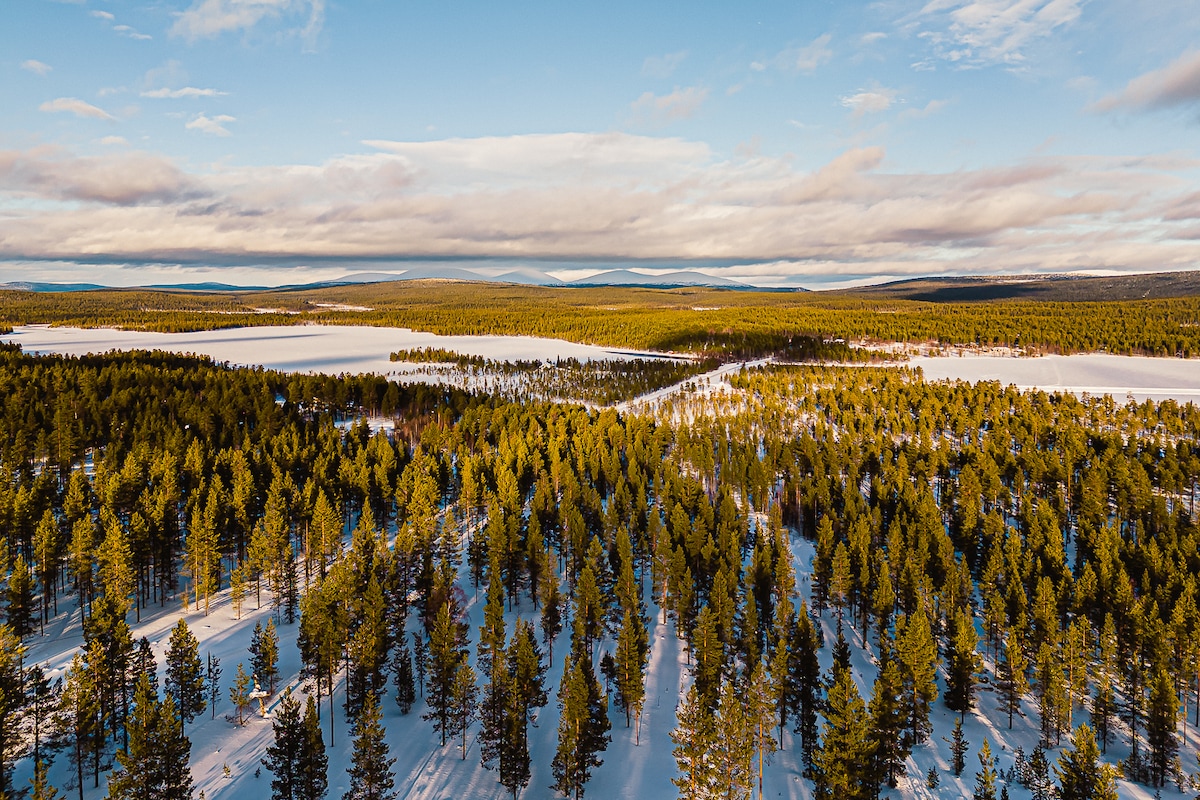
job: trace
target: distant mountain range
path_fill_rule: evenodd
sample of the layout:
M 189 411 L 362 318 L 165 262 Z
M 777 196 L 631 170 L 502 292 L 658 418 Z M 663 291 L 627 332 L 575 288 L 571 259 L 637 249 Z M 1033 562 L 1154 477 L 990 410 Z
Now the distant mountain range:
M 518 268 L 497 276 L 491 276 L 463 268 L 446 266 L 439 268 L 414 268 L 401 273 L 381 272 L 360 272 L 347 275 L 339 279 L 278 287 L 256 286 L 237 286 L 216 282 L 147 285 L 142 289 L 207 292 L 268 291 L 273 289 L 302 290 L 350 284 L 421 280 L 434 280 L 503 283 L 555 287 L 584 286 L 643 286 L 649 288 L 706 287 L 754 290 L 758 288 L 738 281 L 715 277 L 691 270 L 675 271 L 659 275 L 649 275 L 626 269 L 615 269 L 573 281 L 565 282 L 545 272 L 529 267 Z M 83 291 L 110 288 L 99 284 L 37 282 L 11 282 L 0 284 L 0 289 L 40 292 Z

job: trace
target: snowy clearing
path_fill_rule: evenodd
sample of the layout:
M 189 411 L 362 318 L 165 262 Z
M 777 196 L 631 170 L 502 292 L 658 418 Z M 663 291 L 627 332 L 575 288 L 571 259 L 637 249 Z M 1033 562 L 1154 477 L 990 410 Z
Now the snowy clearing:
M 1172 399 L 1182 403 L 1191 402 L 1200 403 L 1200 359 L 1159 358 L 1102 354 L 1050 355 L 1031 357 L 962 354 L 955 356 L 916 356 L 907 365 L 921 368 L 927 380 L 999 381 L 1003 385 L 1014 385 L 1023 390 L 1036 388 L 1049 392 L 1065 392 L 1098 396 L 1110 394 L 1119 402 L 1130 396 L 1139 401 Z
M 402 328 L 321 325 L 252 327 L 181 333 L 142 332 L 107 328 L 80 328 L 35 325 L 18 327 L 2 339 L 20 344 L 26 353 L 80 355 L 118 350 L 160 350 L 209 356 L 219 362 L 291 372 L 338 374 L 372 373 L 396 378 L 419 369 L 420 364 L 389 361 L 390 353 L 404 349 L 439 348 L 501 361 L 574 358 L 580 361 L 651 358 L 662 358 L 663 354 L 605 348 L 552 339 L 516 336 L 444 336 Z

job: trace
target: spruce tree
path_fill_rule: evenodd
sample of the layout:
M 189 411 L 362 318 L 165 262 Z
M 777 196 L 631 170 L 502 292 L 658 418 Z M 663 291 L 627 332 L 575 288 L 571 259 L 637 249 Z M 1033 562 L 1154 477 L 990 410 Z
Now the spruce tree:
M 297 791 L 297 800 L 323 800 L 327 792 L 328 759 L 320 727 L 320 722 L 314 698 L 310 695 L 306 701 L 305 711 L 301 723 L 301 744 L 297 766 L 298 778 L 296 783 Z
M 583 796 L 585 785 L 590 778 L 592 770 L 604 763 L 598 754 L 605 750 L 610 739 L 608 732 L 610 726 L 606 711 L 606 700 L 602 696 L 588 657 L 586 644 L 582 642 L 564 666 L 563 680 L 559 690 L 560 721 L 558 733 L 558 746 L 551 766 L 555 782 L 552 787 L 564 795 L 577 800 Z
M 367 692 L 363 705 L 353 729 L 352 762 L 348 772 L 350 786 L 341 800 L 393 800 L 397 795 L 393 790 L 395 777 L 392 768 L 396 758 L 390 757 L 389 748 L 385 740 L 378 701 L 374 693 Z
M 300 768 L 301 752 L 304 742 L 298 703 L 289 690 L 285 690 L 272 721 L 274 740 L 266 749 L 266 754 L 261 760 L 262 765 L 273 774 L 271 782 L 271 800 L 299 800 L 298 785 L 301 779 Z
M 1118 796 L 1115 783 L 1115 770 L 1110 764 L 1100 762 L 1100 756 L 1091 727 L 1081 724 L 1073 735 L 1073 749 L 1065 749 L 1059 758 L 1055 770 L 1059 783 L 1058 800 L 1117 800 Z
M 205 677 L 201 660 L 198 651 L 198 642 L 189 629 L 184 619 L 180 618 L 170 635 L 165 656 L 166 666 L 165 691 L 174 697 L 179 709 L 180 717 L 188 724 L 205 710 Z
M 553 665 L 553 644 L 563 629 L 562 614 L 563 598 L 559 588 L 557 576 L 552 573 L 540 583 L 541 601 L 542 608 L 539 624 L 541 631 L 543 644 L 547 647 L 547 656 L 548 664 Z

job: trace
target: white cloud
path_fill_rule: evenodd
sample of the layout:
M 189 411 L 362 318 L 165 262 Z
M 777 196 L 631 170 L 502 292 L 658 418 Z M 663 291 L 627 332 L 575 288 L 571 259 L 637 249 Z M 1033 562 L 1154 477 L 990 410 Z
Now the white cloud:
M 107 136 L 100 139 L 100 144 L 107 146 L 127 146 L 128 142 L 124 137 L 118 136 Z
M 93 10 L 89 12 L 92 17 L 112 22 L 115 18 L 113 14 L 109 12 L 101 10 Z
M 152 36 L 138 32 L 138 31 L 130 26 L 121 24 L 113 26 L 113 30 L 123 35 L 136 40 L 152 40 Z
M 887 34 L 883 32 L 869 32 L 860 36 L 860 44 L 865 45 L 870 45 L 888 38 Z
M 1200 50 L 1192 50 L 1182 55 L 1166 67 L 1146 73 L 1134 79 L 1121 91 L 1104 97 L 1092 106 L 1093 110 L 1103 112 L 1124 108 L 1138 110 L 1148 110 L 1195 104 L 1200 102 Z
M 39 110 L 45 112 L 66 112 L 75 114 L 76 116 L 113 121 L 114 117 L 103 110 L 95 106 L 75 98 L 59 98 L 43 103 L 39 106 Z
M 185 87 L 178 89 L 161 88 L 141 92 L 142 97 L 157 99 L 172 99 L 206 97 L 225 96 L 226 92 L 208 88 Z
M 53 68 L 49 65 L 43 62 L 33 59 L 29 59 L 20 64 L 21 69 L 34 73 L 40 76 L 44 76 L 50 72 Z
M 1036 40 L 1047 37 L 1060 28 L 1069 25 L 1079 18 L 1084 0 L 930 0 L 911 20 L 922 29 L 920 36 L 931 44 L 938 57 L 962 67 L 976 67 L 994 64 L 1020 65 L 1025 59 L 1024 49 Z
M 311 47 L 323 27 L 325 7 L 325 0 L 195 0 L 190 8 L 179 13 L 170 33 L 191 40 L 217 36 L 224 33 L 248 30 L 265 21 L 290 20 L 294 22 L 296 17 L 307 17 L 302 26 L 293 30 Z
M 708 97 L 708 88 L 690 87 L 678 88 L 666 95 L 656 95 L 648 90 L 630 105 L 636 120 L 654 123 L 663 123 L 693 117 Z
M 231 132 L 223 125 L 237 120 L 233 117 L 228 115 L 217 115 L 211 118 L 202 113 L 197 115 L 184 126 L 189 130 L 196 130 L 213 135 L 224 137 L 231 136 Z
M 776 57 L 775 62 L 782 70 L 810 74 L 833 58 L 833 52 L 829 46 L 832 39 L 832 34 L 826 33 L 818 37 L 808 44 L 800 47 L 785 50 Z
M 948 104 L 948 101 L 935 99 L 928 102 L 924 107 L 907 109 L 901 114 L 901 118 L 906 119 L 918 119 L 927 117 L 938 112 Z
M 841 97 L 839 102 L 842 106 L 851 110 L 856 117 L 871 113 L 878 113 L 888 110 L 894 103 L 897 92 L 893 89 L 882 87 L 877 87 L 869 90 L 861 90 L 855 94 Z
M 644 76 L 656 78 L 668 78 L 687 57 L 688 52 L 684 50 L 664 55 L 647 57 L 644 62 L 641 71 Z

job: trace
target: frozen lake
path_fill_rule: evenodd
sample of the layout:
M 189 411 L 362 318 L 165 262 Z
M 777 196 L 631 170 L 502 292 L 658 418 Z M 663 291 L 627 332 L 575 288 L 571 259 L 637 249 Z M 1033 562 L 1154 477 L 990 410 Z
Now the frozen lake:
M 657 354 L 603 348 L 553 339 L 512 336 L 442 336 L 408 329 L 352 326 L 286 326 L 252 327 L 183 333 L 158 333 L 101 328 L 91 329 L 35 325 L 16 327 L 12 334 L 0 338 L 20 344 L 26 353 L 78 355 L 138 349 L 159 350 L 208 356 L 219 362 L 267 368 L 286 372 L 341 373 L 371 373 L 396 377 L 419 368 L 416 364 L 389 361 L 390 353 L 405 349 L 442 348 L 464 354 L 508 361 L 566 358 L 589 360 L 661 357 Z
M 1119 403 L 1131 396 L 1138 401 L 1173 399 L 1181 403 L 1191 402 L 1200 404 L 1200 359 L 1134 357 L 1105 354 L 1049 355 L 1034 357 L 1015 357 L 965 354 L 945 356 L 921 356 L 912 358 L 909 365 L 921 367 L 927 380 L 999 381 L 1003 385 L 1014 385 L 1021 389 L 1038 389 L 1096 396 L 1111 394 Z

